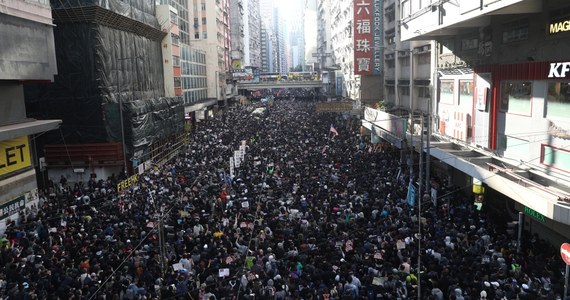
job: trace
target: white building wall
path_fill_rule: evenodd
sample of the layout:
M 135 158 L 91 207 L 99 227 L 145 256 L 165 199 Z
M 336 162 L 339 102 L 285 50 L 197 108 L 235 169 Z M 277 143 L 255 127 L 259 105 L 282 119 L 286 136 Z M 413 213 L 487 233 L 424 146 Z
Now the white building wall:
M 261 67 L 261 20 L 259 0 L 248 0 L 248 9 L 249 20 L 247 28 L 249 32 L 249 38 L 247 38 L 249 45 L 247 48 L 248 54 L 246 57 L 248 60 L 248 64 L 245 64 L 250 66 Z
M 317 11 L 317 0 L 307 0 L 306 3 L 304 15 L 304 27 L 305 49 L 305 65 L 312 66 L 313 64 L 318 62 L 316 58 L 312 56 L 313 53 L 317 53 L 318 49 L 317 48 L 317 24 L 318 20 Z
M 223 13 L 219 7 L 216 0 L 206 0 L 206 9 L 202 10 L 198 1 L 198 10 L 192 10 L 193 14 L 191 19 L 197 18 L 199 22 L 198 30 L 199 38 L 195 39 L 194 35 L 190 38 L 194 38 L 191 43 L 196 49 L 203 51 L 206 55 L 207 88 L 208 87 L 207 99 L 212 99 L 223 100 L 225 93 L 225 77 L 226 71 L 224 50 L 224 38 L 218 39 L 218 33 L 224 36 L 225 25 L 218 19 L 223 17 Z M 206 24 L 202 24 L 202 18 L 206 18 Z M 220 5 L 224 3 L 224 1 L 220 1 Z
M 482 176 L 488 185 L 522 205 L 564 224 L 569 224 L 568 211 L 556 195 L 568 195 L 570 188 L 569 171 L 548 166 L 542 163 L 543 145 L 558 148 L 564 152 L 568 149 L 570 118 L 566 116 L 549 116 L 545 109 L 549 109 L 549 83 L 558 82 L 567 83 L 569 77 L 545 80 L 548 73 L 548 65 L 553 62 L 567 61 L 567 53 L 561 51 L 560 41 L 567 39 L 568 33 L 548 34 L 548 24 L 557 21 L 550 15 L 568 7 L 568 1 L 549 0 L 539 1 L 530 0 L 436 1 L 434 5 L 413 5 L 425 1 L 399 0 L 402 7 L 400 11 L 402 39 L 411 41 L 431 36 L 447 46 L 438 51 L 436 64 L 441 75 L 438 89 L 443 90 L 450 86 L 448 80 L 453 83 L 453 96 L 447 98 L 440 90 L 435 115 L 438 120 L 438 133 L 465 147 L 472 147 L 489 159 L 524 177 L 529 177 L 530 181 L 548 191 L 548 196 L 532 195 L 525 190 L 525 183 L 505 179 L 501 174 L 493 173 Z M 510 111 L 502 106 L 505 98 L 502 94 L 507 90 L 504 82 L 518 82 L 531 87 L 529 108 L 521 111 Z M 475 178 L 483 175 L 465 171 L 469 163 L 452 154 L 446 159 L 441 156 L 436 156 L 451 166 Z M 461 100 L 460 84 L 462 80 L 474 80 L 473 95 Z M 518 29 L 523 33 L 523 38 L 510 39 L 508 23 L 523 21 Z M 456 132 L 474 130 L 468 138 L 456 138 Z M 512 98 L 525 93 L 524 89 L 511 95 Z M 491 184 L 496 180 L 501 180 L 501 184 Z M 556 98 L 553 105 L 561 105 Z M 469 72 L 472 66 L 476 74 Z M 559 234 L 568 234 L 566 229 Z M 481 98 L 482 107 L 477 106 Z M 497 138 L 494 146 L 492 138 Z M 474 121 L 473 128 L 468 128 Z
M 172 57 L 172 38 L 171 36 L 172 28 L 170 20 L 170 12 L 172 9 L 175 13 L 177 11 L 169 5 L 156 5 L 156 18 L 162 22 L 161 26 L 163 30 L 169 34 L 166 34 L 162 41 L 162 55 L 164 82 L 164 86 L 165 96 L 170 97 L 175 97 L 174 82 L 173 64 Z
M 359 84 L 359 77 L 357 83 L 357 76 L 354 75 L 354 59 L 353 36 L 353 2 L 348 0 L 342 0 L 338 1 L 332 1 L 330 9 L 331 13 L 331 40 L 334 63 L 338 65 L 342 74 L 342 96 L 354 99 L 358 98 L 358 93 L 357 84 Z
M 424 34 L 429 33 L 484 15 L 497 12 L 515 4 L 523 3 L 529 6 L 524 8 L 533 10 L 542 5 L 541 1 L 515 0 L 489 0 L 477 1 L 469 0 L 447 1 L 429 1 L 407 0 L 399 0 L 401 4 L 400 14 L 402 23 L 401 29 L 402 33 L 402 40 L 407 40 L 416 38 Z

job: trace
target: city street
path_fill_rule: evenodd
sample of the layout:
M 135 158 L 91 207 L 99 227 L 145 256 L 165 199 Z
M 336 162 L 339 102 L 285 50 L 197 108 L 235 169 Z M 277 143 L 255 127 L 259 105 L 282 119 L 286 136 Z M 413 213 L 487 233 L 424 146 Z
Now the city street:
M 551 299 L 562 292 L 562 275 L 557 253 L 536 237 L 525 238 L 521 253 L 517 253 L 511 237 L 483 213 L 474 208 L 472 199 L 453 192 L 455 188 L 438 179 L 442 190 L 451 195 L 450 206 L 433 207 L 424 202 L 420 220 L 416 211 L 406 203 L 408 169 L 399 169 L 399 152 L 384 144 L 373 145 L 359 134 L 359 120 L 348 114 L 314 113 L 314 103 L 277 99 L 260 113 L 261 103 L 231 108 L 221 116 L 198 124 L 185 151 L 172 162 L 141 175 L 119 194 L 116 190 L 118 180 L 114 177 L 77 184 L 54 182 L 50 190 L 42 191 L 39 208 L 22 212 L 19 223 L 9 224 L 0 255 L 2 297 L 18 299 L 417 299 L 420 285 L 422 299 Z M 421 245 L 417 234 L 419 219 L 422 224 Z

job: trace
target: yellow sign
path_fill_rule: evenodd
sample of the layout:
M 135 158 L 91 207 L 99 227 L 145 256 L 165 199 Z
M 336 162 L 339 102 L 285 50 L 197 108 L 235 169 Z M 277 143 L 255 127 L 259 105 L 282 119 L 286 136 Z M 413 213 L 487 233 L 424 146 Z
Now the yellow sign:
M 0 141 L 0 175 L 4 175 L 27 167 L 31 166 L 30 151 L 28 140 L 28 136 L 23 136 L 15 139 Z
M 241 60 L 237 59 L 233 59 L 235 60 L 232 60 L 232 64 L 231 65 L 233 70 L 238 70 L 242 69 L 241 64 Z
M 549 24 L 549 33 L 552 34 L 570 31 L 570 20 L 566 20 L 562 21 L 556 22 Z
M 342 102 L 320 102 L 316 104 L 316 112 L 347 112 L 352 110 L 353 106 L 351 102 L 344 101 Z
M 117 184 L 117 192 L 121 192 L 122 190 L 130 188 L 133 185 L 137 183 L 138 183 L 138 175 L 136 174 L 122 181 Z

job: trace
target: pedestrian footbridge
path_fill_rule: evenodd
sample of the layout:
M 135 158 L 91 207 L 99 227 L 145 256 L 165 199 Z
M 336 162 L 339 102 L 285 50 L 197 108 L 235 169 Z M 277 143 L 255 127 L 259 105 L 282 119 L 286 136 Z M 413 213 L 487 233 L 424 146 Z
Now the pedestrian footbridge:
M 281 88 L 321 88 L 326 86 L 321 80 L 316 80 L 314 81 L 276 81 L 253 83 L 237 83 L 237 89 L 254 90 L 266 89 Z

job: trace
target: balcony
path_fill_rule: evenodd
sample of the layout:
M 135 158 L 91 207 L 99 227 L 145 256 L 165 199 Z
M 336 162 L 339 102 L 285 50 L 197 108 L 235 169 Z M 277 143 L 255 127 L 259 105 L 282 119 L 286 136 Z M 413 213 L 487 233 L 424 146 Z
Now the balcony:
M 476 29 L 489 24 L 492 15 L 529 14 L 542 12 L 542 1 L 510 0 L 489 0 L 475 1 L 471 0 L 443 1 L 435 1 L 430 5 L 412 12 L 411 14 L 403 17 L 399 25 L 401 30 L 401 37 L 402 41 L 413 40 L 428 40 L 432 39 L 437 40 L 443 36 L 457 35 L 461 31 L 469 28 Z
M 50 4 L 48 0 L 32 0 L 28 1 L 14 0 L 4 0 L 1 4 L 2 9 L 2 13 L 37 22 L 49 25 L 53 25 Z

